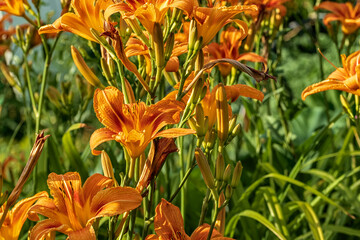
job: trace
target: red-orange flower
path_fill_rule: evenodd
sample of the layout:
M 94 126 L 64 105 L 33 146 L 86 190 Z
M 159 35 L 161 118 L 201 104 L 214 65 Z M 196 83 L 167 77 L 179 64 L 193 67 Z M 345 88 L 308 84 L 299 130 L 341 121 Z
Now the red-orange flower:
M 171 138 L 191 134 L 195 132 L 189 129 L 173 128 L 161 131 L 164 126 L 171 124 L 177 124 L 180 120 L 180 113 L 185 107 L 182 102 L 171 100 L 162 100 L 150 106 L 146 106 L 143 102 L 128 104 L 123 104 L 123 95 L 116 87 L 108 87 L 103 90 L 97 89 L 94 96 L 94 109 L 99 120 L 106 127 L 96 130 L 92 135 L 90 141 L 90 146 L 94 155 L 99 155 L 101 151 L 94 149 L 99 145 L 104 142 L 112 140 L 119 142 L 124 146 L 131 157 L 135 158 L 141 155 L 145 150 L 150 141 L 158 137 L 166 137 Z
M 21 231 L 22 226 L 27 219 L 28 212 L 30 207 L 39 199 L 44 198 L 49 196 L 46 192 L 41 192 L 31 197 L 22 200 L 17 203 L 7 214 L 5 220 L 2 225 L 0 231 L 0 240 L 17 240 Z M 0 209 L 0 218 L 2 217 L 4 209 L 6 204 L 4 204 Z
M 211 55 L 210 59 L 219 59 L 224 58 L 233 59 L 239 61 L 245 60 L 255 62 L 261 62 L 266 63 L 266 60 L 262 57 L 254 53 L 238 53 L 241 46 L 242 41 L 247 35 L 247 29 L 237 29 L 233 27 L 230 27 L 226 30 L 221 32 L 220 43 L 211 43 L 208 47 L 208 51 Z M 227 63 L 222 63 L 218 65 L 220 71 L 223 76 L 229 75 L 232 66 Z
M 4 11 L 9 13 L 13 15 L 19 16 L 23 15 L 25 11 L 24 10 L 24 4 L 23 0 L 0 0 L 0 11 Z
M 326 26 L 329 26 L 330 22 L 333 21 L 340 21 L 342 25 L 342 30 L 344 34 L 351 34 L 355 32 L 360 26 L 360 3 L 357 3 L 354 8 L 351 2 L 343 3 L 339 3 L 327 1 L 322 2 L 322 3 L 315 7 L 315 10 L 322 9 L 330 11 L 332 13 L 328 13 L 324 18 L 323 21 Z
M 88 178 L 82 187 L 79 174 L 75 172 L 70 172 L 63 175 L 58 175 L 54 173 L 50 174 L 47 181 L 51 194 L 54 199 L 46 198 L 41 199 L 30 209 L 29 219 L 38 221 L 37 213 L 48 218 L 36 224 L 30 234 L 30 240 L 41 239 L 46 235 L 54 231 L 58 231 L 68 235 L 70 239 L 79 240 L 84 239 L 95 240 L 96 238 L 92 224 L 95 219 L 101 217 L 118 215 L 136 208 L 141 204 L 142 198 L 138 191 L 129 187 L 118 187 L 106 188 L 113 184 L 113 180 L 104 176 L 99 174 L 95 174 Z
M 179 208 L 164 199 L 163 198 L 156 208 L 155 212 L 154 227 L 156 235 L 152 234 L 147 236 L 145 240 L 166 240 L 170 239 L 193 240 L 206 240 L 208 236 L 210 227 L 208 224 L 204 224 L 195 229 L 195 230 L 190 237 L 186 234 L 184 228 L 183 219 Z M 211 236 L 211 239 L 216 240 L 232 240 L 232 238 L 227 238 L 222 236 L 218 231 L 214 229 Z
M 360 96 L 360 84 L 359 80 L 360 72 L 360 50 L 346 57 L 345 55 L 341 55 L 343 67 L 341 68 L 336 68 L 336 70 L 327 77 L 327 79 L 319 83 L 314 84 L 307 87 L 302 93 L 302 98 L 304 101 L 307 96 L 320 92 L 328 90 L 339 90 L 354 94 Z
M 72 0 L 71 3 L 75 13 L 66 13 L 56 20 L 53 24 L 45 25 L 39 29 L 39 34 L 50 33 L 55 33 L 63 31 L 71 32 L 82 37 L 92 41 L 97 42 L 96 38 L 94 38 L 90 31 L 91 27 L 99 32 L 104 32 L 104 21 L 103 12 L 107 7 L 113 3 L 111 0 L 99 0 L 95 1 L 83 0 Z

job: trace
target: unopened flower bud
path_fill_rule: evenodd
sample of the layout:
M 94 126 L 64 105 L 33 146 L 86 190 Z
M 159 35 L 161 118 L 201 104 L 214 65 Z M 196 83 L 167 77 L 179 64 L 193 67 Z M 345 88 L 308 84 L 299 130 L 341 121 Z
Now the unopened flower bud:
M 204 154 L 200 148 L 196 148 L 195 151 L 195 157 L 198 165 L 203 177 L 206 184 L 209 188 L 210 189 L 214 189 L 215 187 L 215 181 L 209 165 L 207 160 Z
M 229 124 L 229 132 L 231 133 L 232 132 L 236 125 L 237 115 L 232 115 L 234 116 L 230 119 Z
M 20 93 L 22 93 L 22 90 L 17 80 L 14 75 L 13 76 L 4 62 L 1 62 L 0 64 L 0 68 L 2 73 L 9 84 L 9 85 L 15 89 Z
M 240 123 L 236 125 L 232 130 L 228 137 L 227 142 L 227 143 L 231 142 L 234 138 L 240 134 L 241 130 L 241 125 Z
M 220 152 L 217 158 L 216 163 L 215 176 L 217 180 L 221 181 L 223 180 L 224 174 L 225 164 L 224 159 L 221 153 Z
M 129 82 L 126 78 L 124 78 L 125 88 L 125 90 L 129 99 L 128 98 L 130 104 L 131 103 L 136 103 L 136 102 L 135 98 L 134 93 L 131 86 Z
M 227 185 L 225 191 L 225 198 L 228 200 L 231 198 L 233 191 L 232 187 L 229 185 Z
M 95 87 L 97 87 L 101 89 L 102 89 L 106 88 L 104 86 L 92 71 L 87 65 L 81 55 L 79 51 L 73 46 L 71 46 L 71 53 L 75 64 L 80 72 L 84 77 L 87 81 L 88 83 Z
M 155 23 L 154 26 L 153 33 L 153 37 L 155 56 L 155 63 L 158 68 L 163 68 L 165 65 L 164 46 L 163 38 L 163 34 L 161 26 L 159 23 Z
M 351 118 L 353 119 L 354 117 L 352 111 L 351 112 L 349 104 L 346 98 L 342 95 L 340 95 L 340 100 L 344 110 L 350 117 Z
M 61 97 L 61 95 L 59 91 L 54 87 L 53 86 L 49 86 L 46 92 L 46 94 L 51 103 L 55 105 L 56 107 L 60 109 L 62 107 L 60 101 L 59 101 Z
M 22 29 L 19 24 L 18 26 L 17 24 L 16 29 L 16 36 L 19 42 L 23 42 L 23 34 L 24 34 Z
M 193 52 L 195 43 L 197 39 L 197 31 L 196 20 L 194 19 L 193 18 L 190 22 L 189 31 L 188 50 L 189 50 L 188 54 L 192 54 Z
M 242 173 L 243 166 L 242 165 L 240 161 L 236 163 L 236 165 L 233 172 L 233 178 L 232 176 L 231 186 L 232 188 L 236 188 L 238 185 L 239 184 Z
M 102 151 L 101 154 L 101 162 L 104 175 L 105 176 L 109 178 L 113 179 L 115 186 L 117 186 L 117 182 L 114 176 L 113 166 L 112 165 L 111 160 L 107 153 L 104 151 Z
M 219 151 L 221 152 L 228 135 L 229 127 L 229 121 L 228 106 L 225 88 L 224 87 L 221 83 L 217 86 L 219 86 L 216 91 L 216 105 L 217 123 L 217 127 L 219 142 L 220 140 L 219 147 Z
M 171 33 L 168 38 L 166 42 L 165 51 L 165 61 L 167 62 L 170 58 L 173 50 L 175 39 L 175 34 L 173 33 Z
M 213 128 L 212 130 L 207 132 L 205 136 L 204 143 L 203 141 L 203 146 L 206 150 L 207 151 L 211 150 L 212 149 L 213 149 L 216 139 L 216 132 Z
M 223 176 L 223 180 L 228 183 L 231 177 L 232 171 L 232 167 L 229 163 L 225 169 Z

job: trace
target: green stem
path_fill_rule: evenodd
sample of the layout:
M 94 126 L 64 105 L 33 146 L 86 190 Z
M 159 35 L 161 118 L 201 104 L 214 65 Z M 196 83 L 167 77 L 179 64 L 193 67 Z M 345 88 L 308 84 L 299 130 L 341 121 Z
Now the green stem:
M 24 58 L 25 72 L 25 76 L 28 88 L 28 90 L 30 97 L 32 108 L 33 111 L 36 117 L 37 113 L 36 104 L 32 88 L 31 83 L 30 77 L 29 68 L 27 60 L 28 55 L 25 52 L 24 54 Z
M 205 217 L 207 211 L 208 205 L 210 198 L 210 189 L 207 189 L 206 195 L 205 196 L 203 200 L 202 207 L 201 211 L 200 218 L 198 226 L 200 226 L 204 223 Z
M 151 222 L 150 217 L 152 206 L 153 198 L 155 190 L 155 182 L 153 179 L 150 186 L 149 195 L 149 199 L 147 202 L 145 198 L 145 201 L 147 204 L 144 210 L 145 210 L 144 215 L 144 226 L 142 235 L 142 239 L 145 239 L 147 235 L 150 225 L 152 221 Z
M 169 200 L 169 202 L 172 202 L 179 192 L 184 184 L 187 180 L 187 179 L 190 175 L 193 169 L 195 168 L 196 164 L 196 162 L 194 158 L 191 166 L 187 171 L 181 181 L 177 189 L 176 190 L 172 195 Z
M 135 225 L 136 213 L 136 209 L 132 210 L 130 214 L 129 227 L 127 239 L 130 240 L 134 239 L 133 238 L 133 233 Z
M 180 137 L 178 138 L 179 142 L 179 152 L 180 170 L 180 180 L 184 178 L 185 172 L 184 160 L 183 147 L 183 137 Z M 183 217 L 184 221 L 184 225 L 185 223 L 185 212 L 186 205 L 185 201 L 186 197 L 185 187 L 182 187 L 181 190 L 181 213 Z
M 125 78 L 124 71 L 121 61 L 118 59 L 116 59 L 117 67 L 119 72 L 120 80 L 121 85 L 123 94 L 124 94 L 124 98 L 125 104 L 128 104 L 129 103 L 129 99 L 128 94 L 126 90 L 125 83 Z
M 214 198 L 214 205 L 215 205 L 214 207 L 215 209 L 213 217 L 211 227 L 210 225 L 209 233 L 207 237 L 207 240 L 210 240 L 212 235 L 213 230 L 215 226 L 216 221 L 218 213 L 219 213 L 218 200 Z

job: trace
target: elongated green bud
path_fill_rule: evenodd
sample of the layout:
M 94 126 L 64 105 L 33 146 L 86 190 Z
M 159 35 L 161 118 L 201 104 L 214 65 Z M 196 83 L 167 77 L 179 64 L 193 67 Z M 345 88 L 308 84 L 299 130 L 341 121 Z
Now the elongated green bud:
M 229 183 L 231 177 L 232 171 L 232 167 L 229 163 L 225 169 L 223 176 L 223 180 L 228 183 Z
M 236 188 L 240 182 L 243 167 L 240 161 L 238 161 L 234 169 L 233 175 L 231 183 L 231 187 L 234 188 Z
M 200 148 L 196 148 L 195 151 L 195 157 L 200 170 L 204 179 L 205 183 L 209 188 L 210 189 L 214 189 L 215 187 L 215 181 L 209 165 L 207 160 L 204 154 Z
M 153 38 L 155 54 L 155 62 L 157 67 L 159 68 L 163 68 L 165 65 L 164 46 L 162 29 L 160 24 L 159 23 L 155 23 L 154 26 L 153 34 Z
M 217 124 L 217 129 L 219 141 L 219 151 L 221 152 L 228 135 L 229 127 L 229 121 L 228 106 L 225 88 L 224 87 L 221 83 L 217 86 L 219 86 L 216 91 L 216 104 Z
M 167 62 L 170 58 L 173 50 L 175 39 L 175 34 L 173 33 L 171 33 L 168 38 L 166 42 L 165 51 L 165 62 Z
M 223 180 L 224 174 L 225 164 L 224 159 L 221 153 L 220 152 L 217 158 L 216 163 L 215 176 L 217 180 L 221 181 Z

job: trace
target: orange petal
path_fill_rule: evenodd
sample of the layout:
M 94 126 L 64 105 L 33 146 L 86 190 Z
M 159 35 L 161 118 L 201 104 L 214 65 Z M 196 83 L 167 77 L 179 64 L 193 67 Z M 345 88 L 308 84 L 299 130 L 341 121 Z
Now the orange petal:
M 132 210 L 136 208 L 140 205 L 142 201 L 142 197 L 138 191 L 133 188 L 129 187 L 114 187 L 112 188 L 106 189 L 99 192 L 95 195 L 91 203 L 91 212 L 96 215 L 93 219 L 98 217 L 119 215 L 127 211 Z
M 155 213 L 154 225 L 154 229 L 157 235 L 161 238 L 168 239 L 173 239 L 171 238 L 178 239 L 180 235 L 184 240 L 190 239 L 186 234 L 184 229 L 183 220 L 181 213 L 179 208 L 164 199 L 163 198 L 156 208 Z
M 191 129 L 177 128 L 170 128 L 172 129 L 167 129 L 160 132 L 155 135 L 154 138 L 160 137 L 171 138 L 175 138 L 180 136 L 184 136 L 187 135 L 194 134 L 197 132 Z
M 122 126 L 126 125 L 125 119 L 122 114 L 123 108 L 123 101 L 124 97 L 120 90 L 114 87 L 107 87 L 103 90 L 97 89 L 94 95 L 93 106 L 94 104 L 94 110 L 99 121 L 112 131 L 116 133 L 122 132 L 123 130 Z
M 105 188 L 109 187 L 113 185 L 113 180 L 100 174 L 96 173 L 89 177 L 85 182 L 83 186 L 84 199 L 90 199 L 90 200 L 100 191 Z
M 42 221 L 37 223 L 32 229 L 29 236 L 30 240 L 35 240 L 44 239 L 44 238 L 47 234 L 52 232 L 55 231 L 63 232 L 64 231 L 64 227 L 62 224 L 52 220 L 48 219 Z
M 246 85 L 240 84 L 236 84 L 238 85 L 229 86 L 225 86 L 225 89 L 228 100 L 229 98 L 232 102 L 234 101 L 240 96 L 247 97 L 259 100 L 260 101 L 262 101 L 264 97 L 264 94 L 260 91 L 252 87 Z M 211 91 L 214 91 L 215 87 L 214 89 Z
M 167 63 L 165 67 L 165 71 L 170 72 L 177 72 L 179 69 L 179 59 L 176 57 L 171 57 Z
M 209 234 L 210 226 L 211 225 L 205 224 L 204 224 L 195 229 L 191 236 L 191 240 L 206 240 Z M 216 229 L 213 229 L 213 231 L 211 237 L 212 240 L 233 240 L 235 239 L 223 237 Z
M 114 140 L 114 137 L 113 137 L 115 133 L 112 131 L 106 128 L 100 128 L 102 129 L 98 129 L 92 133 L 90 140 L 90 147 L 93 155 L 100 155 L 101 153 L 101 151 L 99 150 L 94 149 L 101 144 L 108 141 Z
M 182 102 L 178 101 L 168 100 L 162 100 L 152 105 L 147 108 L 143 119 L 141 119 L 141 125 L 143 129 L 148 125 L 152 125 L 152 132 L 154 136 L 160 129 L 166 125 L 178 123 L 180 120 L 180 114 L 182 110 L 183 110 L 185 106 Z
M 39 28 L 38 33 L 40 34 L 53 33 L 57 33 L 64 30 L 61 26 L 61 18 L 58 19 L 52 24 L 45 25 Z
M 91 224 L 86 227 L 81 229 L 81 230 L 69 232 L 68 234 L 69 238 L 69 240 L 85 240 L 83 239 L 90 240 L 96 240 L 96 235 L 94 230 Z
M 320 92 L 328 90 L 338 90 L 348 92 L 360 96 L 360 89 L 353 90 L 346 86 L 343 82 L 335 80 L 324 80 L 324 81 L 309 86 L 303 91 L 301 96 L 303 101 L 304 100 L 305 100 L 307 96 Z

